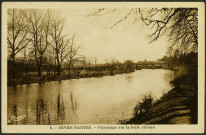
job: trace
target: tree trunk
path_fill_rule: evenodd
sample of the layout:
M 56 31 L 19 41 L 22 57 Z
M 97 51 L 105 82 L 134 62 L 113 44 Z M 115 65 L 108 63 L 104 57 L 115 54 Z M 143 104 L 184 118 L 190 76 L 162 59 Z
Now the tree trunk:
M 42 68 L 41 70 L 42 66 L 41 57 L 38 65 L 38 76 L 41 77 L 42 75 Z
M 53 68 L 54 72 L 53 73 L 55 78 L 55 72 L 56 68 L 55 67 Z
M 57 75 L 60 76 L 61 68 L 61 64 L 59 60 L 59 56 L 57 52 L 57 58 L 56 56 L 57 62 L 57 69 L 58 71 Z
M 56 61 L 53 67 L 54 74 L 54 78 L 55 78 L 56 72 Z
M 26 82 L 29 83 L 30 82 L 29 73 L 29 64 L 27 62 L 26 67 Z
M 38 69 L 38 76 L 41 77 L 42 75 L 42 54 L 39 59 L 41 60 L 39 60 Z
M 28 78 L 28 62 L 26 65 L 26 78 Z
M 15 60 L 15 56 L 13 52 L 12 65 L 12 69 L 13 67 L 12 74 L 13 80 L 16 76 L 16 69 Z
M 51 66 L 50 64 L 47 71 L 47 77 L 50 76 Z
M 41 74 L 41 65 L 39 65 L 38 68 L 38 75 L 40 78 Z
M 71 63 L 69 63 L 69 72 L 68 76 L 71 77 Z
M 58 65 L 58 74 L 56 75 L 60 76 L 61 69 L 61 65 Z

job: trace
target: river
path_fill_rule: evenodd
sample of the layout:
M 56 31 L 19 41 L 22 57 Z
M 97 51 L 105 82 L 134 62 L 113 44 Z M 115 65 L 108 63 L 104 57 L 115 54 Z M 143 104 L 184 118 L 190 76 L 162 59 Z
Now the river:
M 142 70 L 138 70 L 134 72 L 125 74 L 119 74 L 112 76 L 97 77 L 68 80 L 49 82 L 39 84 L 37 83 L 33 84 L 12 86 L 8 87 L 8 101 L 7 114 L 8 124 L 39 125 L 45 125 L 49 124 L 53 125 L 60 124 L 117 124 L 121 120 L 129 119 L 133 116 L 134 108 L 144 95 L 150 93 L 158 99 L 164 94 L 162 93 L 169 91 L 173 86 L 169 83 L 173 77 L 173 71 L 162 69 L 150 70 L 152 69 L 144 69 Z

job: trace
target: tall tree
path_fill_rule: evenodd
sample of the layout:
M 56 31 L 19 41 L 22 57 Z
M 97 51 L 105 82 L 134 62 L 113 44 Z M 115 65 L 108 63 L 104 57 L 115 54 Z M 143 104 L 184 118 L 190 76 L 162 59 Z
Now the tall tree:
M 79 49 L 81 47 L 79 46 L 75 47 L 74 43 L 75 33 L 72 38 L 72 39 L 70 47 L 70 52 L 67 58 L 68 60 L 68 62 L 69 66 L 68 64 L 69 71 L 68 75 L 70 78 L 71 74 L 71 67 L 74 61 L 78 59 L 78 57 L 76 57 Z
M 29 80 L 29 69 L 30 69 L 32 64 L 34 60 L 34 59 L 33 55 L 34 57 L 33 52 L 34 54 L 33 50 L 31 51 L 27 51 L 30 49 L 26 47 L 24 49 L 24 62 L 26 74 L 26 81 L 28 84 Z
M 58 74 L 56 75 L 60 75 L 61 69 L 62 64 L 67 56 L 68 56 L 70 52 L 69 48 L 69 44 L 70 38 L 69 40 L 66 34 L 64 35 L 62 31 L 63 31 L 64 21 L 64 19 L 62 18 L 53 18 L 52 21 L 50 34 L 52 38 L 52 41 L 51 46 L 55 53 L 55 57 L 57 64 L 57 68 Z
M 7 28 L 7 36 L 8 50 L 10 53 L 10 57 L 12 61 L 12 70 L 13 68 L 12 74 L 14 79 L 16 76 L 16 69 L 15 65 L 16 59 L 16 55 L 20 52 L 29 44 L 31 40 L 29 37 L 30 28 L 27 21 L 26 22 L 25 12 L 24 10 L 16 9 L 8 9 L 8 13 Z
M 42 69 L 43 59 L 46 52 L 46 50 L 49 44 L 48 37 L 49 39 L 50 24 L 51 20 L 50 16 L 50 12 L 49 11 L 37 10 L 30 10 L 29 14 L 28 15 L 30 19 L 31 31 L 32 36 L 33 34 L 33 45 L 35 57 L 36 62 L 38 69 L 38 76 L 41 76 L 42 72 Z
M 51 72 L 52 66 L 54 66 L 55 61 L 54 57 L 54 53 L 51 47 L 47 49 L 46 56 L 45 55 L 46 59 L 47 69 L 48 67 L 47 72 L 47 76 L 50 76 Z

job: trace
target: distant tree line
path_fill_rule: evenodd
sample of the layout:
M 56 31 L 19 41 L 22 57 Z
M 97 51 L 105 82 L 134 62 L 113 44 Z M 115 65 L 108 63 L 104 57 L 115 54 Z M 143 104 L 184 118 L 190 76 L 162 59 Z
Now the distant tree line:
M 61 71 L 62 72 L 64 72 L 62 75 L 65 75 L 65 72 L 66 70 L 68 78 L 72 76 L 72 72 L 79 72 L 83 70 L 90 71 L 104 72 L 105 71 L 120 71 L 124 72 L 129 71 L 133 71 L 136 69 L 136 65 L 133 61 L 129 60 L 127 60 L 123 62 L 119 62 L 119 61 L 115 59 L 107 60 L 106 62 L 102 63 L 97 63 L 97 58 L 92 58 L 80 57 L 82 58 L 74 59 L 72 63 L 69 62 L 71 61 L 66 61 L 62 64 Z M 29 73 L 32 74 L 38 73 L 39 70 L 34 58 L 34 61 L 28 61 L 31 63 L 26 62 L 24 58 L 18 58 L 16 62 L 15 61 L 16 69 L 14 69 L 18 72 L 18 76 L 16 78 L 22 77 L 25 73 L 27 78 Z M 54 73 L 58 67 L 58 65 L 51 65 L 46 57 L 42 61 L 41 72 L 46 72 L 46 76 L 53 76 L 58 75 Z M 9 78 L 12 78 L 12 64 L 13 64 L 12 60 L 9 59 L 8 62 L 8 74 Z

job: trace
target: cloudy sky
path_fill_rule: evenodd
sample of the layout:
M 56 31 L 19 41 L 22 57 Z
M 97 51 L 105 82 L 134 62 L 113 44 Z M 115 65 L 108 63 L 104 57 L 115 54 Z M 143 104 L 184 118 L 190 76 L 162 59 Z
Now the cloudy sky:
M 65 17 L 65 21 L 64 32 L 72 34 L 74 33 L 76 34 L 75 43 L 82 46 L 79 51 L 79 54 L 83 55 L 90 58 L 97 57 L 98 59 L 98 63 L 104 62 L 112 58 L 115 58 L 122 62 L 125 60 L 130 59 L 136 62 L 142 60 L 155 60 L 164 56 L 168 45 L 167 38 L 163 37 L 156 42 L 149 44 L 148 43 L 147 35 L 152 31 L 145 26 L 144 26 L 142 22 L 138 21 L 133 24 L 134 16 L 133 14 L 128 18 L 117 25 L 113 28 L 110 28 L 113 24 L 123 17 L 128 13 L 129 9 L 119 9 L 114 13 L 108 12 L 102 15 L 96 16 L 85 16 L 97 10 L 95 9 L 67 9 L 65 8 L 60 10 L 60 15 Z

